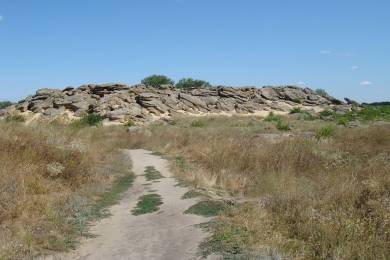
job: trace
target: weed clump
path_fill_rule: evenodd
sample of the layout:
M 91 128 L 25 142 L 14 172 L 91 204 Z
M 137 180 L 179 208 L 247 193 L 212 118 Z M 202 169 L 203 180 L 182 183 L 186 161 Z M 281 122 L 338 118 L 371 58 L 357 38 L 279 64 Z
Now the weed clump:
M 144 172 L 145 172 L 145 177 L 147 181 L 154 181 L 159 179 L 164 178 L 164 176 L 152 166 L 147 166 Z
M 136 216 L 155 212 L 159 210 L 159 206 L 163 204 L 161 196 L 153 193 L 154 194 L 150 194 L 146 195 L 140 197 L 138 202 L 136 208 L 132 210 L 132 214 Z
M 76 121 L 72 122 L 70 126 L 74 128 L 80 128 L 90 126 L 100 126 L 102 123 L 103 119 L 100 115 L 96 114 L 89 114 L 82 117 L 82 118 Z
M 188 214 L 190 214 L 199 215 L 207 217 L 211 217 L 219 215 L 222 211 L 226 209 L 226 204 L 220 201 L 216 201 L 206 200 L 208 201 L 203 201 L 196 204 L 192 206 L 183 213 Z
M 328 138 L 332 136 L 334 132 L 334 131 L 333 127 L 329 126 L 327 126 L 317 129 L 316 134 L 315 136 L 317 140 L 323 139 L 324 138 Z

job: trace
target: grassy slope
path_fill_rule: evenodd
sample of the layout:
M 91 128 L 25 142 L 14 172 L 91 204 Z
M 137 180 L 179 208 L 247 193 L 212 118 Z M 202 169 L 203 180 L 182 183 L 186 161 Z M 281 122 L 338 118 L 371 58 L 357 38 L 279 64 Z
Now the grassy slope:
M 214 235 L 230 251 L 228 246 L 234 246 L 234 252 L 252 251 L 271 251 L 297 259 L 329 258 L 348 259 L 360 258 L 375 259 L 385 259 L 390 257 L 390 212 L 389 207 L 390 191 L 390 124 L 365 124 L 359 128 L 349 128 L 339 125 L 338 117 L 307 121 L 293 118 L 305 118 L 294 116 L 269 121 L 248 117 L 179 119 L 174 126 L 155 125 L 150 127 L 151 134 L 133 134 L 133 146 L 144 147 L 177 157 L 176 164 L 179 176 L 199 186 L 218 188 L 246 198 L 255 198 L 253 202 L 244 203 L 226 212 L 219 218 L 224 224 L 215 226 Z M 289 125 L 293 136 L 274 143 L 265 141 L 261 134 L 268 133 L 287 133 L 284 129 L 278 130 L 276 122 L 281 121 Z M 360 118 L 366 122 L 371 118 L 386 120 L 388 115 L 382 109 L 378 117 L 377 111 L 364 111 L 359 115 L 353 116 L 353 120 Z

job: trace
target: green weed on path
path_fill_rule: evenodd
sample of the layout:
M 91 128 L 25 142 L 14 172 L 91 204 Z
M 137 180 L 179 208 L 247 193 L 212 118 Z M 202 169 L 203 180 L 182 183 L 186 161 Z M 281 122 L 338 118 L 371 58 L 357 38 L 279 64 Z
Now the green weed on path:
M 182 196 L 182 199 L 189 199 L 198 197 L 202 196 L 202 193 L 201 193 L 197 191 L 192 190 L 187 192 Z
M 147 181 L 154 181 L 158 180 L 162 178 L 164 178 L 164 176 L 152 166 L 147 166 L 144 172 L 145 172 L 145 175 L 144 175 Z
M 96 219 L 109 216 L 111 214 L 107 211 L 109 207 L 115 204 L 120 200 L 122 193 L 128 190 L 132 184 L 136 176 L 132 175 L 127 175 L 117 179 L 113 184 L 111 189 L 108 191 L 102 194 L 100 198 L 93 207 L 91 213 L 92 217 Z
M 220 201 L 214 201 L 209 200 L 205 201 L 202 201 L 192 206 L 183 213 L 188 214 L 200 215 L 206 217 L 211 217 L 219 215 L 220 213 L 226 209 L 226 204 Z
M 140 197 L 138 202 L 136 208 L 132 210 L 132 214 L 136 216 L 150 213 L 155 212 L 159 210 L 159 206 L 163 204 L 161 196 L 157 194 L 153 193 L 154 194 L 148 194 Z

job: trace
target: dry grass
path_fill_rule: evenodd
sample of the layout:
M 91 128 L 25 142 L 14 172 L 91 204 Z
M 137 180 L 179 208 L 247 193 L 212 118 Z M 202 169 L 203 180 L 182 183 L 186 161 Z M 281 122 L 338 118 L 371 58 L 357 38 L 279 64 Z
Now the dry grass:
M 124 174 L 124 169 L 119 167 L 115 169 L 106 164 L 120 156 L 115 151 L 125 133 L 124 129 L 83 128 L 77 129 L 52 125 L 26 126 L 20 123 L 7 122 L 0 122 L 0 259 L 20 259 L 59 250 L 64 250 L 75 245 L 77 238 L 85 232 L 85 225 L 89 218 L 88 211 L 91 204 L 99 195 L 108 188 L 113 180 Z
M 144 147 L 175 156 L 181 156 L 178 161 L 180 176 L 198 185 L 216 187 L 245 198 L 253 197 L 255 202 L 248 202 L 235 208 L 220 218 L 225 224 L 213 234 L 223 238 L 227 245 L 233 244 L 247 250 L 261 250 L 268 248 L 295 259 L 390 259 L 390 125 L 384 125 L 351 129 L 339 126 L 332 122 L 314 121 L 309 122 L 286 119 L 293 127 L 293 137 L 282 138 L 274 143 L 267 140 L 262 133 L 274 133 L 278 132 L 274 125 L 255 118 L 196 118 L 196 128 L 191 120 L 180 120 L 173 126 L 154 125 L 146 132 L 134 134 L 133 145 Z M 324 126 L 333 127 L 332 137 L 315 139 L 316 129 Z

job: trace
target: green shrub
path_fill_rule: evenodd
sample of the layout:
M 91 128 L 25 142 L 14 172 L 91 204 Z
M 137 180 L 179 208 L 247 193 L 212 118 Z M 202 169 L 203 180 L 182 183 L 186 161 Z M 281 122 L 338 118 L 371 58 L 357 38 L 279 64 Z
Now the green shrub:
M 276 123 L 276 128 L 279 130 L 285 131 L 290 130 L 290 129 L 289 125 L 281 120 L 278 120 Z
M 329 117 L 334 115 L 334 112 L 333 111 L 329 109 L 326 109 L 324 110 L 319 113 L 321 117 Z
M 340 117 L 338 120 L 338 124 L 341 125 L 345 125 L 343 126 L 347 125 L 348 121 L 349 123 L 349 119 L 348 118 L 343 116 L 344 117 Z
M 209 87 L 211 86 L 210 83 L 202 80 L 195 80 L 191 78 L 183 78 L 176 83 L 175 87 L 178 88 L 186 89 L 191 88 L 200 88 Z
M 290 110 L 290 114 L 295 114 L 304 112 L 300 109 L 302 108 L 297 107 L 294 107 L 294 108 Z
M 131 127 L 136 125 L 134 121 L 131 119 L 129 119 L 124 125 L 127 127 Z
M 319 140 L 323 138 L 328 138 L 332 136 L 334 131 L 333 127 L 331 126 L 327 126 L 317 129 L 316 134 L 315 136 L 317 140 Z
M 146 85 L 149 86 L 157 87 L 161 85 L 165 85 L 167 84 L 174 85 L 174 81 L 166 76 L 162 75 L 151 75 L 151 76 L 144 78 L 141 82 L 141 83 Z
M 3 109 L 8 107 L 12 105 L 13 105 L 13 103 L 9 101 L 0 101 L 0 109 Z
M 300 99 L 296 98 L 294 99 L 291 100 L 291 101 L 298 104 L 301 104 L 302 102 Z
M 100 115 L 96 114 L 89 114 L 87 115 L 86 115 L 79 120 L 75 121 L 72 124 L 71 122 L 71 126 L 76 128 L 80 127 L 91 126 L 98 126 L 102 124 L 103 119 Z
M 268 116 L 264 119 L 264 121 L 269 122 L 276 122 L 280 120 L 281 120 L 280 116 L 275 115 L 273 112 L 270 112 Z

